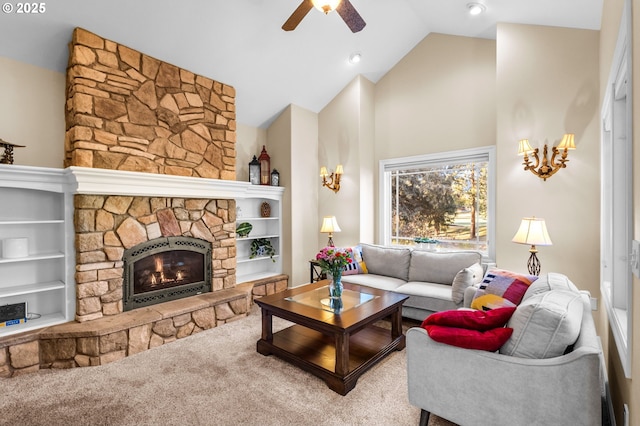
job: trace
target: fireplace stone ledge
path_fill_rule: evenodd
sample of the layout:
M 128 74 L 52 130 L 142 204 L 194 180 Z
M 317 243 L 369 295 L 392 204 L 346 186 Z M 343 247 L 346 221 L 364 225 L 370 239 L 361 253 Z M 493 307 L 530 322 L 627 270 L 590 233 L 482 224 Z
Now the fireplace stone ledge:
M 149 349 L 247 316 L 252 302 L 252 286 L 239 285 L 232 289 L 226 289 L 162 303 L 83 323 L 71 322 L 10 336 L 0 340 L 0 377 L 10 377 L 35 371 L 44 368 L 68 368 L 103 365 Z M 28 365 L 23 365 L 25 359 L 34 360 Z

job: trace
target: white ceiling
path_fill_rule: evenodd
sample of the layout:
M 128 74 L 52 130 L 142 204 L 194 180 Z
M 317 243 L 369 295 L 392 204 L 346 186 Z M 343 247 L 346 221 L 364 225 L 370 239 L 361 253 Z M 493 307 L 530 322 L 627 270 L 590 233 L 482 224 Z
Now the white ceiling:
M 74 27 L 80 27 L 154 57 L 235 87 L 238 123 L 264 128 L 291 103 L 317 113 L 359 73 L 376 82 L 430 32 L 495 39 L 496 21 L 599 30 L 603 0 L 478 0 L 486 5 L 486 13 L 474 17 L 467 14 L 467 5 L 471 0 L 350 0 L 368 25 L 360 32 L 353 35 L 337 13 L 325 15 L 313 8 L 294 32 L 285 32 L 280 28 L 302 0 L 56 0 L 44 3 L 47 9 L 41 14 L 1 13 L 0 21 L 0 56 L 63 72 L 66 66 L 68 54 L 67 45 Z M 356 65 L 349 64 L 347 59 L 352 52 L 362 53 L 362 61 Z

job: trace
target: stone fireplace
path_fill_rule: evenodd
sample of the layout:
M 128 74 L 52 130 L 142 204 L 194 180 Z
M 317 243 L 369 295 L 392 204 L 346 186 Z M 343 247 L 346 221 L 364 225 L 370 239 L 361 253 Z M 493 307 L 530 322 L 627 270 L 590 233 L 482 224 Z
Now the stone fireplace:
M 0 342 L 0 376 L 9 377 L 45 368 L 70 368 L 105 364 L 246 316 L 253 296 L 268 294 L 287 288 L 287 276 L 282 276 L 236 285 L 235 199 L 247 192 L 248 183 L 235 181 L 235 91 L 232 87 L 169 64 L 77 27 L 72 36 L 67 74 L 65 166 L 73 194 L 75 263 L 75 321 L 8 337 Z M 131 252 L 161 242 L 202 241 L 203 279 L 198 278 L 185 297 L 150 305 L 130 301 L 125 295 L 132 290 L 124 285 L 127 274 L 136 276 L 135 267 L 128 271 Z M 171 259 L 162 259 L 159 263 L 169 263 L 168 275 L 176 273 Z M 155 274 L 155 264 L 152 271 L 145 266 L 139 274 Z M 170 280 L 179 281 L 175 274 Z

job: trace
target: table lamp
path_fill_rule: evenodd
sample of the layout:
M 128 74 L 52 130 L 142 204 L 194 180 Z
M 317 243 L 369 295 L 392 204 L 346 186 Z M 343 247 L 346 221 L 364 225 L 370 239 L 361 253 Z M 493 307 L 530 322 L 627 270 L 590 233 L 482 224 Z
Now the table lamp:
M 329 234 L 328 242 L 327 246 L 331 247 L 335 246 L 334 245 L 332 237 L 334 232 L 341 232 L 340 228 L 335 217 L 336 216 L 324 216 L 323 221 L 320 232 Z
M 515 243 L 531 245 L 529 252 L 531 253 L 527 264 L 529 273 L 532 275 L 539 275 L 541 264 L 536 255 L 537 251 L 536 246 L 548 246 L 553 244 L 549 236 L 544 219 L 540 218 L 531 217 L 529 218 L 523 218 L 519 228 L 512 240 Z

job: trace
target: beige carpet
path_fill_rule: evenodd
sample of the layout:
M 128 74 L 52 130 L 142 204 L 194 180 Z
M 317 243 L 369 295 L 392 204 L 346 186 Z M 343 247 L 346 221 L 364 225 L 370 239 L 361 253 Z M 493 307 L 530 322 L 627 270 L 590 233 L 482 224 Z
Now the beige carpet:
M 418 425 L 420 410 L 408 403 L 407 393 L 405 351 L 396 352 L 366 373 L 348 395 L 341 396 L 330 390 L 323 381 L 272 356 L 266 357 L 257 353 L 255 347 L 261 331 L 259 311 L 254 307 L 249 317 L 104 366 L 61 370 L 46 370 L 10 379 L 0 379 L 0 425 L 287 425 Z M 289 324 L 274 317 L 274 328 L 281 328 Z M 450 425 L 432 416 L 430 425 Z

